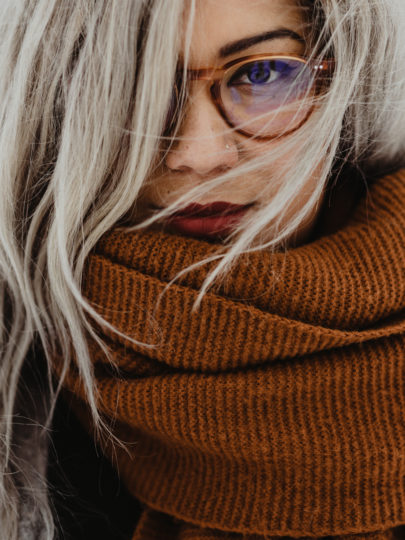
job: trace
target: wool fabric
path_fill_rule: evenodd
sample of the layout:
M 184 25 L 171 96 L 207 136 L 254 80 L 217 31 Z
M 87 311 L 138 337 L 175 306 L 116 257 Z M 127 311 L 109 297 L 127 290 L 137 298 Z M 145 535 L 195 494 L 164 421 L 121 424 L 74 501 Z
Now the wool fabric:
M 126 446 L 106 445 L 105 452 L 110 455 L 129 491 L 144 505 L 144 512 L 134 532 L 133 540 L 242 540 L 263 540 L 283 537 L 388 540 L 405 536 L 405 465 L 405 170 L 376 180 L 340 231 L 277 254 L 263 250 L 241 255 L 224 280 L 208 291 L 197 310 L 192 309 L 207 272 L 217 263 L 212 262 L 188 272 L 166 287 L 177 272 L 217 252 L 217 244 L 158 231 L 130 231 L 117 227 L 103 237 L 89 257 L 82 291 L 99 313 L 122 334 L 101 326 L 96 327 L 119 370 L 114 370 L 99 346 L 89 338 L 99 394 L 100 411 Z M 91 430 L 84 391 L 73 369 L 64 382 L 74 408 Z

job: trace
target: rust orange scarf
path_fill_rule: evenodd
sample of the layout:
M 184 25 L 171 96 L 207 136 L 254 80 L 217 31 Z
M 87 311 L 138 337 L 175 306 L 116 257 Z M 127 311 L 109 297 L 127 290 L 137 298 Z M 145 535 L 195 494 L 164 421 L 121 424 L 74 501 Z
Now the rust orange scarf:
M 129 232 L 115 228 L 102 239 L 89 259 L 83 293 L 111 324 L 138 341 L 156 344 L 155 348 L 139 346 L 106 330 L 102 334 L 121 372 L 114 374 L 96 346 L 90 342 L 100 394 L 100 411 L 114 422 L 115 433 L 128 444 L 126 451 L 116 445 L 112 453 L 121 477 L 132 494 L 144 504 L 144 512 L 134 534 L 134 540 L 192 540 L 232 539 L 261 540 L 278 537 L 328 537 L 385 540 L 404 537 L 405 503 L 405 171 L 378 180 L 341 230 L 283 254 L 262 252 L 243 255 L 222 285 L 207 293 L 198 311 L 191 311 L 208 266 L 187 274 L 169 288 L 156 307 L 156 301 L 169 280 L 180 270 L 214 252 L 215 244 L 160 232 Z M 77 399 L 76 411 L 86 408 L 78 384 L 66 383 Z

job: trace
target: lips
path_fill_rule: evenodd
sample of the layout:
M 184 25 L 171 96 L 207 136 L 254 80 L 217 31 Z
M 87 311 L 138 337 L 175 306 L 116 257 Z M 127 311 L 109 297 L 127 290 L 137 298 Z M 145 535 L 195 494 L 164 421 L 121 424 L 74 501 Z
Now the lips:
M 243 205 L 233 204 L 221 201 L 203 205 L 196 203 L 191 204 L 184 208 L 172 214 L 166 221 L 175 231 L 191 236 L 203 238 L 221 238 L 229 234 L 236 226 L 253 204 Z

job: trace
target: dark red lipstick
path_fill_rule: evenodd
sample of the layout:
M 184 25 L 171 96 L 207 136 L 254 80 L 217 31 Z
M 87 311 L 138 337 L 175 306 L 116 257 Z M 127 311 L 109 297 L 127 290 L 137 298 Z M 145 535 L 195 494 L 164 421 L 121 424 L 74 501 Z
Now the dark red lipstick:
M 205 238 L 220 238 L 225 236 L 231 232 L 243 217 L 252 204 L 244 205 L 233 204 L 221 201 L 203 205 L 196 203 L 191 204 L 173 214 L 165 221 L 176 231 L 191 236 Z

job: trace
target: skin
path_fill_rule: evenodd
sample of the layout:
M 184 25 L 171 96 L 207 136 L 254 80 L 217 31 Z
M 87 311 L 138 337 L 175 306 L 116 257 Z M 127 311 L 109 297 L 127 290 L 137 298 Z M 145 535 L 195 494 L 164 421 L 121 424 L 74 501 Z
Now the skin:
M 180 131 L 181 140 L 171 147 L 160 167 L 153 173 L 139 199 L 140 215 L 147 215 L 154 207 L 164 208 L 190 189 L 236 167 L 245 161 L 271 151 L 280 142 L 270 141 L 256 141 L 235 132 L 229 132 L 229 127 L 211 100 L 208 84 L 204 81 L 195 81 L 190 84 L 190 95 Z M 286 28 L 304 36 L 302 13 L 294 0 L 197 0 L 197 9 L 192 37 L 189 67 L 195 69 L 203 67 L 220 67 L 230 61 L 247 55 L 272 53 L 305 54 L 305 43 L 288 37 L 281 37 L 252 45 L 225 56 L 221 55 L 220 50 L 237 41 L 281 28 Z M 268 188 L 269 178 L 268 174 L 250 174 L 249 178 L 236 178 L 210 192 L 196 202 L 202 204 L 220 201 L 238 204 L 256 203 L 249 212 L 269 202 L 271 191 L 264 192 L 264 182 Z M 288 243 L 296 245 L 305 242 L 311 233 L 321 204 L 291 236 Z M 301 190 L 297 192 L 293 207 L 298 208 L 304 205 L 317 181 L 316 170 Z M 260 241 L 268 239 L 264 230 Z

